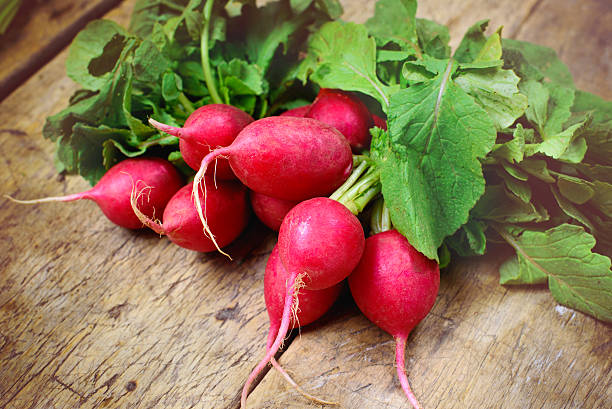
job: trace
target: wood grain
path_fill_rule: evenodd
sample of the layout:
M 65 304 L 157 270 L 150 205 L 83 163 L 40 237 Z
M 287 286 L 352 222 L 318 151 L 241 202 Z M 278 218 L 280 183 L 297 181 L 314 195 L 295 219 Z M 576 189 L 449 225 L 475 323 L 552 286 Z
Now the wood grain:
M 118 4 L 122 0 L 98 0 L 94 1 L 82 0 L 24 0 L 20 9 L 6 33 L 0 37 L 0 101 L 3 99 L 61 51 L 90 20 L 100 17 Z
M 263 269 L 275 237 L 254 226 L 242 244 L 254 243 L 254 248 L 240 245 L 231 252 L 239 257 L 231 263 L 220 256 L 198 254 L 180 249 L 152 233 L 127 231 L 110 224 L 92 202 L 23 206 L 1 199 L 0 210 L 0 408 L 238 408 L 238 394 L 247 375 L 263 353 L 268 323 L 263 297 Z M 457 262 L 443 275 L 439 299 L 431 314 L 415 329 L 408 342 L 407 368 L 414 391 L 426 408 L 612 408 L 612 327 L 557 305 L 545 288 L 499 287 L 497 267 L 504 254 L 492 250 L 488 257 Z M 330 314 L 306 329 L 289 344 L 280 361 L 307 390 L 324 398 L 337 399 L 344 408 L 398 408 L 407 406 L 395 376 L 392 339 L 362 317 L 346 293 Z M 603 1 L 590 0 L 579 3 L 585 14 L 573 13 L 575 2 L 539 0 L 520 2 L 444 2 L 422 2 L 418 15 L 449 24 L 456 46 L 464 30 L 479 18 L 492 17 L 492 27 L 505 23 L 506 33 L 537 42 L 538 38 L 570 59 L 577 52 L 592 69 L 574 70 L 576 82 L 606 97 L 611 61 L 596 53 L 609 48 L 609 27 L 590 27 L 589 21 L 608 22 L 612 7 Z M 59 178 L 53 166 L 53 145 L 40 136 L 44 118 L 64 107 L 76 86 L 64 73 L 65 50 L 0 104 L 0 161 L 0 191 L 25 199 L 76 192 L 89 186 L 79 177 Z M 272 371 L 266 374 L 249 399 L 250 408 L 317 408 L 297 394 Z M 374 2 L 345 1 L 346 17 L 363 22 L 372 11 Z M 126 25 L 135 0 L 126 1 L 108 17 Z M 544 22 L 564 16 L 563 26 Z M 566 41 L 576 41 L 581 47 L 560 47 Z M 537 33 L 545 25 L 546 33 Z

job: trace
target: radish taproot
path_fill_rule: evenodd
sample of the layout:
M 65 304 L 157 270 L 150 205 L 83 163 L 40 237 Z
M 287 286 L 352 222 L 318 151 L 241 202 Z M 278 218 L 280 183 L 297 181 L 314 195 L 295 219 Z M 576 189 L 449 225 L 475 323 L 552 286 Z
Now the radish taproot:
M 194 179 L 194 198 L 205 232 L 210 235 L 197 191 L 199 184 L 211 163 L 218 157 L 228 157 L 231 168 L 240 181 L 253 191 L 281 199 L 298 201 L 317 196 L 323 196 L 332 192 L 348 178 L 351 172 L 353 160 L 349 144 L 339 131 L 317 120 L 306 118 L 276 116 L 259 119 L 245 127 L 230 146 L 217 149 L 206 156 Z
M 264 357 L 250 374 L 243 388 L 240 405 L 245 408 L 250 385 L 277 352 L 290 327 L 296 294 L 300 289 L 319 290 L 334 286 L 346 278 L 353 270 L 359 261 L 365 245 L 365 239 L 363 229 L 357 217 L 342 204 L 329 198 L 320 197 L 300 202 L 286 215 L 280 228 L 277 245 L 280 259 L 288 274 L 284 298 L 281 322 L 277 335 Z
M 179 138 L 179 148 L 182 156 L 187 165 L 197 171 L 200 167 L 203 158 L 213 150 L 219 147 L 229 146 L 244 127 L 253 121 L 252 117 L 243 111 L 233 106 L 224 104 L 209 104 L 196 109 L 187 119 L 183 127 L 175 127 L 160 123 L 152 118 L 148 119 L 150 124 L 161 131 Z M 215 176 L 220 179 L 235 179 L 227 160 L 220 158 L 217 162 L 215 168 Z
M 92 188 L 83 192 L 62 196 L 44 198 L 32 200 L 18 200 L 8 196 L 13 201 L 24 204 L 33 204 L 51 202 L 67 202 L 85 199 L 94 201 L 109 220 L 115 224 L 122 227 L 132 229 L 142 228 L 144 226 L 132 209 L 131 198 L 133 192 L 140 192 L 139 199 L 136 205 L 141 213 L 148 217 L 152 217 L 163 212 L 169 200 L 184 185 L 180 175 L 171 163 L 161 158 L 133 158 L 123 160 L 110 168 Z
M 357 305 L 367 318 L 379 327 L 393 336 L 396 343 L 396 359 L 397 373 L 403 390 L 412 405 L 416 409 L 420 406 L 409 385 L 404 364 L 405 347 L 408 336 L 415 326 L 429 313 L 435 302 L 439 290 L 440 276 L 439 267 L 436 262 L 427 258 L 410 245 L 407 239 L 394 229 L 373 235 L 366 240 L 365 249 L 358 265 L 348 279 L 350 290 Z
M 211 176 L 206 176 L 210 185 L 205 201 L 205 214 L 217 244 L 221 247 L 228 245 L 242 233 L 248 223 L 250 213 L 246 188 L 236 181 L 217 181 L 216 186 Z M 199 217 L 191 196 L 192 192 L 192 182 L 181 188 L 169 201 L 163 214 L 162 222 L 151 218 L 136 211 L 142 223 L 159 234 L 168 236 L 171 241 L 184 248 L 201 252 L 210 252 L 217 248 L 211 239 L 203 233 Z M 137 197 L 133 196 L 133 205 L 135 206 Z
M 274 231 L 278 231 L 285 216 L 298 202 L 276 198 L 252 191 L 251 190 L 250 195 L 251 206 L 255 214 L 261 222 Z
M 270 323 L 266 347 L 266 352 L 270 349 L 276 337 L 281 324 L 285 295 L 287 291 L 286 284 L 289 276 L 280 259 L 277 245 L 275 246 L 267 261 L 264 278 L 264 297 Z M 293 329 L 307 325 L 317 320 L 329 310 L 338 297 L 342 289 L 343 284 L 339 283 L 331 287 L 321 290 L 314 290 L 302 289 L 297 293 L 295 306 L 289 329 Z M 305 391 L 289 376 L 272 356 L 271 363 L 291 385 L 295 387 L 302 395 L 309 399 L 322 404 L 336 404 L 315 397 Z
M 365 104 L 350 92 L 330 89 L 322 89 L 319 93 L 306 114 L 305 117 L 313 118 L 330 125 L 339 130 L 347 139 L 352 147 L 353 151 L 358 152 L 369 147 L 371 139 L 369 129 L 374 125 L 372 116 Z

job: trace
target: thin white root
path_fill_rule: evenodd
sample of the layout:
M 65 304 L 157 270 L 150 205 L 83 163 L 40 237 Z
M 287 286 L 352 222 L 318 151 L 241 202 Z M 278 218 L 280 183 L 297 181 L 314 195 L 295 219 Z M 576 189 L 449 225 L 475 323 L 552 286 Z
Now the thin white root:
M 206 182 L 204 176 L 206 170 L 208 166 L 204 162 L 196 174 L 193 181 L 192 196 L 198 215 L 203 226 L 204 233 L 213 243 L 219 252 L 232 260 L 231 256 L 222 250 L 219 246 L 213 234 L 208 225 L 205 217 L 207 196 L 206 187 Z M 203 191 L 204 201 L 204 205 L 203 207 L 200 198 L 200 182 L 201 182 Z
M 307 392 L 298 384 L 297 384 L 278 362 L 273 357 L 270 362 L 275 369 L 281 374 L 286 381 L 298 391 L 301 395 L 310 400 L 316 403 L 323 405 L 331 405 L 335 406 L 339 405 L 339 402 L 331 401 L 327 401 L 316 397 Z

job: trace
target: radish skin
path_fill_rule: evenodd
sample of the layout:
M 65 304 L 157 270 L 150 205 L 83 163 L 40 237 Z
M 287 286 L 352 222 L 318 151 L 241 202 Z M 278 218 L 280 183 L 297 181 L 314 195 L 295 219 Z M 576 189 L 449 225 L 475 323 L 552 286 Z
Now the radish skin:
M 395 230 L 389 230 L 372 236 L 367 239 L 362 257 L 357 267 L 348 279 L 351 292 L 357 305 L 367 318 L 379 327 L 393 336 L 396 343 L 396 357 L 397 373 L 403 390 L 414 409 L 421 408 L 409 385 L 404 364 L 405 345 L 410 332 L 429 312 L 434 304 L 438 293 L 440 281 L 439 265 L 434 261 L 428 259 L 411 246 L 405 237 Z
M 345 138 L 335 129 L 330 126 L 309 118 L 283 117 L 278 116 L 260 119 L 250 124 L 242 130 L 230 146 L 218 149 L 209 154 L 203 159 L 202 164 L 194 179 L 194 198 L 204 230 L 210 238 L 211 233 L 203 213 L 199 196 L 196 191 L 207 169 L 217 157 L 227 157 L 232 169 L 239 180 L 253 191 L 281 199 L 299 201 L 312 197 L 331 193 L 347 179 L 351 172 L 353 159 L 350 147 Z M 205 198 L 206 184 L 203 184 Z
M 259 220 L 263 222 L 266 226 L 275 231 L 278 231 L 285 216 L 298 202 L 289 200 L 279 199 L 259 193 L 251 191 L 250 194 L 250 199 L 252 208 Z
M 192 188 L 192 183 L 181 188 L 170 200 L 163 214 L 163 222 L 147 217 L 135 209 L 142 223 L 160 235 L 167 235 L 172 242 L 184 248 L 200 252 L 211 252 L 217 248 L 211 239 L 203 234 L 199 218 L 191 196 Z M 248 205 L 246 189 L 236 181 L 218 181 L 215 188 L 211 177 L 207 176 L 213 188 L 209 190 L 205 201 L 206 207 L 206 215 L 209 221 L 209 225 L 219 246 L 223 247 L 229 244 L 240 235 L 248 223 L 250 213 Z M 133 206 L 137 198 L 133 196 Z
M 305 117 L 311 106 L 312 105 L 307 105 L 299 107 L 291 109 L 290 109 L 280 114 L 280 116 L 302 117 Z
M 279 256 L 278 247 L 275 246 L 267 262 L 264 279 L 264 296 L 270 323 L 266 346 L 266 353 L 271 349 L 281 324 L 284 299 L 287 289 L 285 284 L 289 275 L 282 264 Z M 326 313 L 337 299 L 343 287 L 340 283 L 322 290 L 312 290 L 304 289 L 300 290 L 296 297 L 295 312 L 291 318 L 290 329 L 302 327 L 315 321 Z M 282 375 L 300 393 L 308 399 L 321 404 L 332 405 L 337 403 L 319 399 L 303 390 L 284 370 L 272 356 L 270 362 Z
M 243 128 L 253 121 L 252 117 L 243 111 L 233 106 L 224 104 L 209 104 L 196 109 L 185 122 L 183 127 L 175 127 L 160 123 L 152 118 L 148 119 L 150 124 L 161 131 L 179 138 L 179 149 L 186 164 L 195 170 L 199 170 L 203 158 L 213 150 L 219 147 L 229 146 Z M 220 179 L 227 180 L 236 179 L 226 159 L 220 159 L 215 165 L 215 176 Z
M 183 184 L 180 175 L 171 163 L 161 158 L 133 158 L 123 160 L 112 167 L 107 171 L 94 187 L 86 191 L 65 196 L 50 197 L 32 200 L 17 200 L 7 195 L 9 199 L 22 204 L 34 204 L 52 202 L 67 202 L 85 199 L 94 201 L 109 220 L 119 226 L 130 229 L 142 229 L 143 225 L 132 209 L 131 202 L 132 193 L 136 191 L 141 192 L 137 206 L 141 213 L 148 217 L 152 217 L 163 212 L 168 202 Z
M 241 407 L 246 409 L 246 401 L 251 384 L 279 349 L 291 325 L 292 311 L 295 307 L 294 299 L 302 288 L 311 290 L 324 289 L 337 284 L 349 275 L 358 263 L 364 248 L 365 240 L 363 230 L 359 221 L 343 204 L 331 199 L 320 197 L 301 202 L 292 209 L 284 219 L 279 232 L 278 247 L 279 257 L 288 274 L 281 321 L 277 335 L 264 357 L 250 374 L 243 388 L 241 399 Z
M 345 136 L 354 152 L 359 152 L 369 147 L 371 139 L 369 129 L 374 125 L 372 116 L 365 104 L 353 94 L 345 91 L 330 89 L 322 89 L 306 114 L 305 117 L 313 118 L 335 127 Z

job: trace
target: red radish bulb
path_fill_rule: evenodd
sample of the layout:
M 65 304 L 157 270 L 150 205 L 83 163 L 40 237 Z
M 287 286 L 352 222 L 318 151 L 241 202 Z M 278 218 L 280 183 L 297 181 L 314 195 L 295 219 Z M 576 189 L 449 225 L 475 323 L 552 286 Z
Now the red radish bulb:
M 380 128 L 386 131 L 387 129 L 387 125 L 386 120 L 382 118 L 375 114 L 372 114 L 373 122 L 373 126 Z
M 277 246 L 275 246 L 267 262 L 264 279 L 264 294 L 266 306 L 270 321 L 270 326 L 266 346 L 266 350 L 270 349 L 277 335 L 281 323 L 285 297 L 287 291 L 286 284 L 289 276 L 280 259 Z M 310 324 L 325 314 L 331 307 L 338 297 L 343 285 L 340 283 L 322 290 L 313 290 L 301 289 L 297 295 L 295 314 L 291 316 L 290 330 Z M 321 400 L 304 391 L 284 370 L 272 356 L 270 363 L 282 374 L 284 378 L 302 394 L 309 399 L 322 404 L 333 404 L 335 403 Z
M 334 128 L 314 119 L 276 116 L 260 119 L 245 127 L 230 146 L 218 149 L 207 155 L 194 179 L 194 183 L 198 184 L 210 164 L 219 156 L 228 157 L 231 168 L 240 181 L 252 190 L 270 196 L 287 200 L 299 201 L 316 196 L 330 194 L 346 180 L 351 173 L 353 160 L 350 146 L 344 137 Z M 197 210 L 201 212 L 200 197 L 193 192 Z M 200 213 L 200 218 L 205 230 L 208 231 L 205 217 Z
M 349 142 L 353 151 L 358 152 L 369 147 L 371 139 L 369 130 L 373 125 L 372 116 L 364 103 L 351 93 L 339 90 L 322 89 L 306 114 L 305 117 L 313 118 L 330 125 L 339 130 L 346 138 Z
M 291 109 L 290 109 L 280 114 L 280 116 L 302 117 L 304 117 L 308 111 L 310 109 L 311 105 L 306 105 L 304 106 L 299 107 Z
M 358 263 L 363 251 L 365 239 L 362 227 L 358 219 L 342 204 L 332 199 L 320 197 L 301 202 L 287 214 L 281 226 L 277 245 L 280 259 L 288 274 L 280 327 L 277 335 L 265 356 L 251 373 L 244 386 L 241 399 L 241 406 L 246 408 L 246 399 L 252 382 L 277 352 L 290 326 L 292 309 L 295 305 L 294 300 L 299 289 L 320 290 L 336 285 L 349 275 Z
M 263 222 L 266 226 L 275 231 L 278 231 L 285 216 L 298 202 L 281 199 L 276 198 L 259 193 L 251 191 L 250 196 L 251 206 L 258 219 Z
M 264 293 L 267 310 L 270 321 L 270 329 L 268 338 L 270 347 L 277 334 L 281 324 L 285 298 L 287 291 L 287 285 L 290 275 L 284 267 L 279 256 L 278 246 L 275 246 L 267 262 L 264 280 Z M 303 289 L 299 290 L 295 304 L 296 314 L 291 316 L 291 320 L 289 325 L 289 329 L 296 328 L 307 325 L 315 321 L 326 313 L 338 297 L 342 287 L 342 283 L 338 283 L 330 287 L 319 290 L 315 290 Z
M 248 223 L 249 217 L 249 209 L 246 188 L 236 181 L 216 181 L 216 188 L 211 176 L 207 176 L 209 187 L 206 197 L 201 199 L 205 204 L 205 214 L 209 222 L 209 226 L 217 243 L 221 247 L 228 245 L 242 233 Z M 140 214 L 139 216 L 144 224 L 159 234 L 166 235 L 174 243 L 184 248 L 201 252 L 208 252 L 213 251 L 217 248 L 211 239 L 204 234 L 199 217 L 191 196 L 192 192 L 192 182 L 180 189 L 169 201 L 163 214 L 163 223 Z
M 157 214 L 161 214 L 172 196 L 179 190 L 183 183 L 179 174 L 172 164 L 166 160 L 159 158 L 134 158 L 124 160 L 111 167 L 102 177 L 94 187 L 86 191 L 65 196 L 53 197 L 31 200 L 18 200 L 11 198 L 15 202 L 26 204 L 32 204 L 57 201 L 62 202 L 67 202 L 85 199 L 94 201 L 110 221 L 117 225 L 125 228 L 134 229 L 142 228 L 144 226 L 132 209 L 130 200 L 133 192 L 141 193 L 136 204 L 141 213 L 149 217 L 153 217 Z
M 213 150 L 220 147 L 229 146 L 244 127 L 253 121 L 252 117 L 243 111 L 233 106 L 224 104 L 209 104 L 196 109 L 188 118 L 182 128 L 166 125 L 150 118 L 149 123 L 156 128 L 164 132 L 179 138 L 179 148 L 184 161 L 195 170 L 199 170 L 203 158 Z M 215 168 L 215 174 L 217 178 L 226 180 L 235 178 L 227 160 L 220 158 L 217 162 Z
M 429 313 L 435 302 L 439 290 L 440 278 L 439 266 L 436 262 L 427 258 L 410 245 L 407 239 L 394 229 L 373 235 L 366 240 L 365 248 L 359 264 L 348 279 L 351 292 L 357 305 L 367 318 L 394 337 L 396 342 L 396 363 L 398 376 L 403 390 L 414 408 L 421 408 L 410 388 L 406 374 L 404 362 L 405 347 L 408 336 L 415 326 Z

